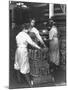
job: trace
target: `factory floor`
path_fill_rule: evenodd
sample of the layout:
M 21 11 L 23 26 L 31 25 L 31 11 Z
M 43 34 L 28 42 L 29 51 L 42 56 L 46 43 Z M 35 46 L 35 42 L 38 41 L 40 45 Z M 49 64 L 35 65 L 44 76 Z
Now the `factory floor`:
M 66 70 L 62 67 L 65 67 L 61 65 L 58 69 L 59 70 L 57 70 L 52 73 L 52 77 L 53 76 L 55 81 L 54 82 L 50 82 L 38 84 L 37 84 L 32 87 L 45 87 L 56 86 L 60 86 L 64 85 L 62 86 L 66 85 Z M 18 82 L 18 81 L 15 74 L 15 69 L 14 71 L 12 67 L 11 70 L 10 75 L 11 73 L 10 80 L 10 84 L 9 88 L 11 89 L 22 88 L 30 88 L 30 87 L 26 80 L 24 80 L 26 79 L 22 77 L 22 81 L 20 82 Z

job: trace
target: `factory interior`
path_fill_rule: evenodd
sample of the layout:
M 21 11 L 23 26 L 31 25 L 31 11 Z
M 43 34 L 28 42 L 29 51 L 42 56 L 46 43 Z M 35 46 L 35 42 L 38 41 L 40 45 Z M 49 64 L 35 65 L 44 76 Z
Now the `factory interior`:
M 33 48 L 28 48 L 29 50 L 29 58 L 33 59 L 35 60 L 30 60 L 31 72 L 34 76 L 34 77 L 33 79 L 35 84 L 34 87 L 42 87 L 55 86 L 66 85 L 66 6 L 65 4 L 61 4 L 45 3 L 29 2 L 16 1 L 12 1 L 10 2 L 9 3 L 9 39 L 10 37 L 9 44 L 9 48 L 10 52 L 9 57 L 9 76 L 10 74 L 9 81 L 9 86 L 11 89 L 18 88 L 28 88 L 30 87 L 26 81 L 21 74 L 17 77 L 20 77 L 21 78 L 21 82 L 18 82 L 16 75 L 16 71 L 14 69 L 14 63 L 16 47 L 16 43 L 15 38 L 16 36 L 20 31 L 19 27 L 23 24 L 26 23 L 30 22 L 29 21 L 29 19 L 34 17 L 36 21 L 35 27 L 39 30 L 40 34 L 43 39 L 46 38 L 48 38 L 48 33 L 45 33 L 44 30 L 46 30 L 46 24 L 49 18 L 52 17 L 53 17 L 53 18 L 56 23 L 58 31 L 59 44 L 60 60 L 60 64 L 59 69 L 55 71 L 55 72 L 51 74 L 50 72 L 48 75 L 47 70 L 49 70 L 49 58 L 48 54 L 49 55 L 48 51 L 39 52 L 39 51 L 36 53 Z M 45 45 L 49 48 L 49 42 L 47 41 L 45 41 Z M 52 74 L 55 80 L 53 83 L 52 76 Z M 37 75 L 36 78 L 35 75 L 36 75 Z

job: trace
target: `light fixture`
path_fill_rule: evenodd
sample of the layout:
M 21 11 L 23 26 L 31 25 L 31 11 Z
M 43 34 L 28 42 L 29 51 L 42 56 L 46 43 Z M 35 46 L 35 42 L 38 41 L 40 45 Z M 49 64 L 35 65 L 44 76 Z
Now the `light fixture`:
M 24 3 L 20 2 L 16 3 L 17 5 L 18 6 L 24 8 L 28 8 Z
M 16 3 L 18 7 L 19 5 L 20 7 L 21 3 Z
M 21 3 L 21 7 L 27 8 L 26 4 L 25 6 L 24 4 L 25 3 Z

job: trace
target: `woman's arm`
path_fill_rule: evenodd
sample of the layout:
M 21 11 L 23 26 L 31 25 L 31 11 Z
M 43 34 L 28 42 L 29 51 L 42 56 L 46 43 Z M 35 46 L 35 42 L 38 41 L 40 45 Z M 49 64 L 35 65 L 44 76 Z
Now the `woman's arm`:
M 30 37 L 28 34 L 27 38 L 27 42 L 31 45 L 39 49 L 41 49 Z
M 41 43 L 41 44 L 45 45 L 43 40 L 39 33 L 39 31 L 34 27 L 32 30 L 32 32 L 34 32 L 37 38 Z

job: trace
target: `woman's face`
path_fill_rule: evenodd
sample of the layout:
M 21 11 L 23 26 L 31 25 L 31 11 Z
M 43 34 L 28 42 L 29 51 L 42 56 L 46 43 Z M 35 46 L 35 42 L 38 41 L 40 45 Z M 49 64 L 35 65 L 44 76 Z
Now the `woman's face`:
M 25 32 L 28 33 L 28 30 L 26 29 L 21 30 Z
M 33 26 L 35 25 L 35 20 L 31 20 L 31 24 L 30 22 L 31 26 Z
M 47 27 L 50 29 L 51 29 L 51 26 Z
M 49 32 L 51 30 L 51 26 L 49 26 L 47 28 Z

